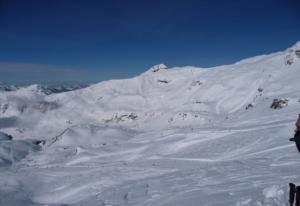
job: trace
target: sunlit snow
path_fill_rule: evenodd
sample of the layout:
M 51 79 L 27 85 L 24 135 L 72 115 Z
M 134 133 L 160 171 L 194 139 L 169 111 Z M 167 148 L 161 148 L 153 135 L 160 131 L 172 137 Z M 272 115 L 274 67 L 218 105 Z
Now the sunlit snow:
M 82 89 L 60 93 L 47 94 L 36 85 L 20 88 L 13 91 L 0 91 L 0 205 L 90 205 L 115 206 L 119 205 L 158 206 L 245 206 L 249 205 L 266 206 L 286 205 L 288 201 L 288 182 L 300 183 L 300 156 L 294 144 L 288 140 L 293 134 L 295 121 L 300 111 L 300 55 L 300 42 L 285 51 L 251 58 L 233 64 L 211 68 L 182 67 L 168 68 L 163 64 L 155 66 L 138 76 L 130 79 L 105 81 Z M 286 103 L 275 109 L 270 107 L 276 98 Z

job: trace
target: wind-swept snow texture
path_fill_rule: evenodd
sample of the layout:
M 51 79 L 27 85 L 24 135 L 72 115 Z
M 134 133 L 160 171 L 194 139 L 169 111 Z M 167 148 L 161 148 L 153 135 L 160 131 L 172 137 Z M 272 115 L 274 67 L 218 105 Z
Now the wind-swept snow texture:
M 300 183 L 300 157 L 294 144 L 287 140 L 293 136 L 294 124 L 300 110 L 300 42 L 285 51 L 248 59 L 229 65 L 206 69 L 193 67 L 168 68 L 164 65 L 158 65 L 132 79 L 106 81 L 78 90 L 56 94 L 46 94 L 36 85 L 11 91 L 0 91 L 0 205 L 87 205 L 118 206 L 122 205 L 153 206 L 248 206 L 269 206 L 288 205 L 288 182 Z M 272 103 L 278 105 L 271 108 Z

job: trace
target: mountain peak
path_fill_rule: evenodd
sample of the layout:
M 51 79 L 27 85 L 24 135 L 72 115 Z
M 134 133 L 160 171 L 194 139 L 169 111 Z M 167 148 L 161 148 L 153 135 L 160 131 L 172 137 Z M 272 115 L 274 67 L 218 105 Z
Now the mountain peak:
M 164 69 L 167 69 L 167 66 L 164 64 L 158 64 L 153 66 L 149 69 L 149 70 L 153 72 L 157 72 Z
M 295 51 L 299 50 L 300 52 L 300 41 L 297 42 L 289 48 L 286 50 L 291 51 Z

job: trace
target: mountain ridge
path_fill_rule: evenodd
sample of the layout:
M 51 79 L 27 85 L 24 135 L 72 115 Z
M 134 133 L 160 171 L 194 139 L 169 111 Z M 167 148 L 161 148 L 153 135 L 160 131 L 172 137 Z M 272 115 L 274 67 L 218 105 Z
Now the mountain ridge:
M 300 56 L 297 52 L 300 47 L 299 42 L 292 47 L 284 51 L 243 60 L 234 64 L 211 68 L 183 67 L 168 68 L 162 64 L 152 67 L 140 75 L 130 79 L 105 81 L 77 90 L 59 93 L 46 94 L 36 85 L 8 92 L 0 92 L 0 204 L 11 205 L 62 205 L 97 205 L 180 206 L 184 205 L 191 206 L 205 205 L 210 206 L 228 205 L 243 206 L 278 206 L 285 205 L 288 200 L 288 182 L 299 182 L 299 155 L 294 145 L 287 140 L 293 135 L 294 121 L 300 110 Z

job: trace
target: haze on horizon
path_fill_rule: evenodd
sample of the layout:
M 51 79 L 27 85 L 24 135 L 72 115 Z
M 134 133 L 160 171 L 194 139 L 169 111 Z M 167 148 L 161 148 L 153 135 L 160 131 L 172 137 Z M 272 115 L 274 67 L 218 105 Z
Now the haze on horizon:
M 162 1 L 138 0 L 123 1 L 119 0 L 79 1 L 64 0 L 42 1 L 0 0 L 0 80 L 8 83 L 19 84 L 66 82 L 95 82 L 110 79 L 133 77 L 155 64 L 163 63 L 170 67 L 190 65 L 202 67 L 208 67 L 233 63 L 244 58 L 279 51 L 284 49 L 299 41 L 300 27 L 300 3 L 296 0 L 275 0 L 269 1 L 247 0 L 231 0 L 221 1 L 171 0 Z

